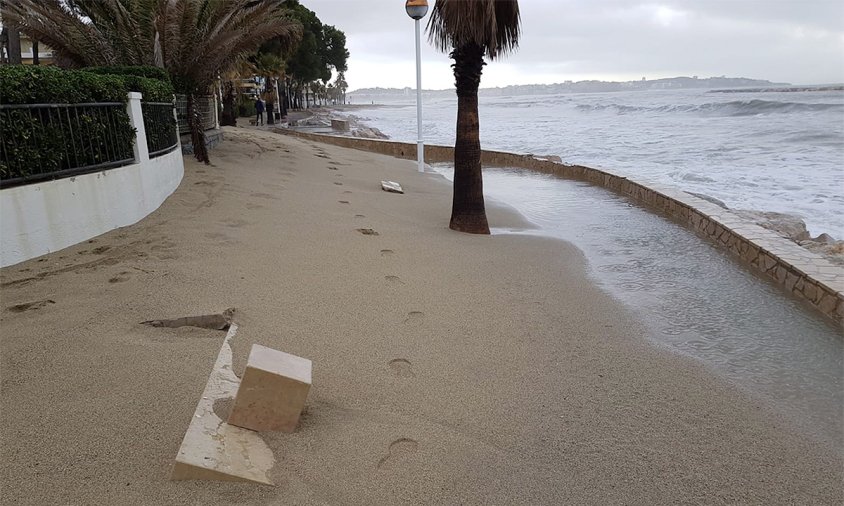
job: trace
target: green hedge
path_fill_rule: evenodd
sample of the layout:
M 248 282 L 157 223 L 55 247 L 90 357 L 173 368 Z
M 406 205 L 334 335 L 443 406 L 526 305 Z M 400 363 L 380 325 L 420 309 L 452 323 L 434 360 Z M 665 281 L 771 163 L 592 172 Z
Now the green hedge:
M 80 70 L 63 70 L 50 66 L 12 65 L 2 65 L 0 69 L 0 104 L 70 103 L 105 102 L 118 102 L 125 103 L 127 91 L 136 91 L 142 93 L 144 101 L 159 102 L 172 102 L 173 88 L 168 79 L 152 78 L 129 74 L 118 75 L 104 74 L 99 71 L 110 67 L 102 67 Z M 152 67 L 137 67 L 142 69 L 164 70 Z
M 50 66 L 14 65 L 2 65 L 0 69 L 0 104 L 72 103 L 105 102 L 126 102 L 127 89 L 122 76 L 100 75 L 82 71 L 69 71 Z
M 85 68 L 84 71 L 104 75 L 119 75 L 124 81 L 127 91 L 133 91 L 142 93 L 144 102 L 172 102 L 174 91 L 166 70 L 157 67 L 143 66 L 111 66 L 109 67 L 95 67 Z
M 168 81 L 146 78 L 135 76 L 121 76 L 128 91 L 140 92 L 143 96 L 143 101 L 148 102 L 165 102 L 172 103 L 174 93 L 172 85 Z
M 92 72 L 98 74 L 132 76 L 136 76 L 154 79 L 170 82 L 169 76 L 165 69 L 157 67 L 147 66 L 104 66 L 100 67 L 95 67 L 85 68 L 85 71 Z
M 112 107 L 107 114 L 104 108 L 68 108 L 0 109 L 0 143 L 4 152 L 0 163 L 0 179 L 5 180 L 71 169 L 125 159 L 132 156 L 132 145 L 135 135 L 124 107 Z M 0 104 L 75 104 L 99 102 L 117 102 L 122 104 L 127 101 L 127 91 L 141 92 L 145 102 L 173 102 L 173 89 L 163 70 L 151 67 L 113 67 L 79 70 L 62 70 L 52 66 L 2 65 L 0 69 Z M 121 73 L 117 75 L 107 74 L 107 70 Z

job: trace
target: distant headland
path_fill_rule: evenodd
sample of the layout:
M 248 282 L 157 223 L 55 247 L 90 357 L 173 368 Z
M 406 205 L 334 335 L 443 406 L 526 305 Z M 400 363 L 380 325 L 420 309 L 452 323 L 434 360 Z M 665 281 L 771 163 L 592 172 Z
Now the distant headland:
M 790 86 L 790 83 L 777 83 L 766 80 L 744 78 L 718 77 L 701 78 L 694 77 L 677 77 L 648 80 L 644 78 L 640 80 L 621 82 L 589 80 L 579 81 L 566 81 L 562 83 L 517 85 L 492 88 L 481 88 L 478 94 L 489 96 L 536 95 L 547 94 L 611 92 L 622 91 L 641 91 L 665 89 L 720 89 L 753 87 L 757 88 L 784 87 Z M 377 87 L 359 89 L 349 93 L 349 95 L 361 97 L 366 96 L 394 96 L 413 95 L 414 88 L 383 88 Z M 422 90 L 426 95 L 453 94 L 454 89 Z

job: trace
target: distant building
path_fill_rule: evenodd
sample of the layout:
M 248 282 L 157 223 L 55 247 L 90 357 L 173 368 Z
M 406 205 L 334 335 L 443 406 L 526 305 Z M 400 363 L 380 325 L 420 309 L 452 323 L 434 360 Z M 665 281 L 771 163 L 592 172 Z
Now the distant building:
M 25 33 L 19 33 L 21 57 L 21 64 L 33 64 L 35 61 L 35 55 L 33 51 L 33 42 Z M 53 52 L 51 48 L 42 43 L 38 43 L 38 63 L 42 65 L 52 65 L 54 62 Z M 0 33 L 2 33 L 2 44 L 0 44 L 0 62 L 5 63 L 9 61 L 7 32 L 3 30 L 3 25 L 0 23 Z
M 20 37 L 21 43 L 21 62 L 24 64 L 34 64 L 33 42 L 26 34 L 21 33 Z M 53 52 L 51 48 L 42 43 L 38 43 L 38 57 L 40 65 L 51 65 L 54 63 Z
M 243 79 L 238 80 L 236 84 L 239 93 L 253 99 L 258 97 L 260 93 L 261 89 L 261 85 L 254 76 L 253 78 Z

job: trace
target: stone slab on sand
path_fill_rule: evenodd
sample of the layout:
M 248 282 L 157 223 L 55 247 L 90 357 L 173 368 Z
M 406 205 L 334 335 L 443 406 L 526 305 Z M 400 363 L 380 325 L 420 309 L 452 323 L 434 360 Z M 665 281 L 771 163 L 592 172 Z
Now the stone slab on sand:
M 239 326 L 231 324 L 200 400 L 176 457 L 171 478 L 175 480 L 204 480 L 245 481 L 272 485 L 268 475 L 275 462 L 272 451 L 256 432 L 225 423 L 215 411 L 215 403 L 232 399 L 237 392 L 239 381 L 232 369 L 232 342 Z

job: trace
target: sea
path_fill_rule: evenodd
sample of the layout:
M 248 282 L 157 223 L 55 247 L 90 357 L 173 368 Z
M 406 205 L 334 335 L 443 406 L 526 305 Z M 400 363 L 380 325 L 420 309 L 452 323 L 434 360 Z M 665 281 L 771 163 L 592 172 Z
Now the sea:
M 483 174 L 486 200 L 506 204 L 523 215 L 536 230 L 501 230 L 491 221 L 492 233 L 542 235 L 569 241 L 584 253 L 591 278 L 645 321 L 647 338 L 653 343 L 694 359 L 789 421 L 797 430 L 840 452 L 844 452 L 844 330 L 710 242 L 675 221 L 665 219 L 624 196 L 587 183 L 519 169 L 486 167 Z M 730 208 L 785 213 L 802 217 L 813 235 L 825 233 L 844 240 L 844 91 L 740 92 L 720 93 L 703 90 L 663 90 L 650 91 L 524 96 L 480 96 L 479 107 L 482 148 L 543 156 L 557 155 L 561 160 L 665 184 L 720 200 Z M 358 106 L 349 112 L 361 123 L 379 129 L 393 140 L 416 141 L 416 106 L 413 94 L 399 97 L 351 97 Z M 439 95 L 424 99 L 423 134 L 427 144 L 454 145 L 457 99 Z M 453 180 L 453 164 L 433 164 L 429 169 Z
M 720 200 L 730 208 L 784 213 L 801 217 L 814 237 L 823 232 L 844 240 L 844 91 L 720 91 L 692 89 L 541 95 L 488 96 L 481 92 L 479 102 L 481 148 L 527 154 L 560 156 L 563 162 L 588 166 L 673 186 Z M 364 107 L 353 112 L 363 123 L 377 128 L 394 140 L 416 142 L 416 94 L 396 96 L 351 96 L 353 103 Z M 423 96 L 423 134 L 426 144 L 454 145 L 456 117 L 456 96 Z M 379 107 L 365 108 L 367 102 Z

